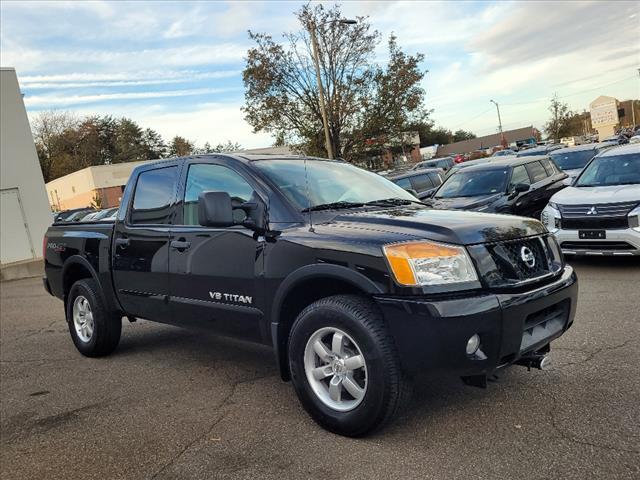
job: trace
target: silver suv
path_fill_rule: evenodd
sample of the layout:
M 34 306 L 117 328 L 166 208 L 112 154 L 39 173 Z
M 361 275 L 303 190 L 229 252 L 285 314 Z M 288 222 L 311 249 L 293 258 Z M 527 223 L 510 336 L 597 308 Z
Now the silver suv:
M 541 219 L 549 231 L 555 235 L 564 254 L 575 255 L 579 254 L 592 255 L 640 255 L 640 143 L 608 149 L 595 157 L 589 162 L 571 186 L 556 193 L 542 212 Z

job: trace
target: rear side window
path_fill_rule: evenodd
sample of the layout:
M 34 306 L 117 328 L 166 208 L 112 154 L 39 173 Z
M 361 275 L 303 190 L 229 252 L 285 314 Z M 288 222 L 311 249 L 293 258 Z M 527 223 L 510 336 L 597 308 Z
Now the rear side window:
M 520 165 L 513 168 L 512 176 L 511 178 L 510 185 L 513 186 L 519 183 L 530 185 L 530 179 L 528 174 L 524 166 Z
M 183 224 L 188 225 L 199 225 L 197 204 L 199 195 L 204 191 L 227 192 L 233 201 L 240 203 L 248 202 L 253 193 L 253 188 L 239 174 L 227 167 L 221 165 L 209 164 L 192 164 L 189 168 L 187 178 L 185 192 L 183 211 Z M 238 214 L 242 214 L 241 210 L 234 210 L 234 215 Z M 243 220 L 239 218 L 235 220 Z
M 536 183 L 543 180 L 549 176 L 546 171 L 542 165 L 539 161 L 535 161 L 526 164 L 526 168 L 528 172 L 531 179 L 532 183 Z
M 436 187 L 442 184 L 442 177 L 437 173 L 430 173 L 429 175 L 432 181 L 434 186 Z
M 547 172 L 548 176 L 552 176 L 558 173 L 559 173 L 554 161 L 549 159 L 545 159 L 541 161 L 541 162 L 543 166 Z
M 433 188 L 434 186 L 431 180 L 427 174 L 423 174 L 412 177 L 411 181 L 413 185 L 414 190 L 415 190 L 419 193 Z
M 132 224 L 166 224 L 170 223 L 171 208 L 173 203 L 178 171 L 176 166 L 146 171 L 139 175 L 137 180 L 130 220 Z
M 405 189 L 412 189 L 413 187 L 409 178 L 408 177 L 395 180 L 394 181 L 397 185 Z

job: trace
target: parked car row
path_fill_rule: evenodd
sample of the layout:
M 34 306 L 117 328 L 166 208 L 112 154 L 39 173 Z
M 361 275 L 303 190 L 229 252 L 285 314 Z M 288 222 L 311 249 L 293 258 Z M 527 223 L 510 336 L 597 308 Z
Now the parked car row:
M 454 165 L 446 172 L 442 185 L 419 192 L 409 184 L 411 174 L 397 175 L 388 177 L 408 190 L 416 190 L 417 196 L 432 208 L 442 210 L 468 210 L 481 212 L 510 214 L 540 218 L 550 232 L 556 236 L 565 254 L 608 255 L 640 255 L 640 143 L 619 146 L 611 141 L 550 150 L 547 145 L 530 149 L 515 155 L 489 157 Z M 407 182 L 406 186 L 398 181 Z
M 57 212 L 54 216 L 54 223 L 65 223 L 95 221 L 111 221 L 115 220 L 115 216 L 117 215 L 118 207 L 97 210 L 92 208 L 81 208 Z

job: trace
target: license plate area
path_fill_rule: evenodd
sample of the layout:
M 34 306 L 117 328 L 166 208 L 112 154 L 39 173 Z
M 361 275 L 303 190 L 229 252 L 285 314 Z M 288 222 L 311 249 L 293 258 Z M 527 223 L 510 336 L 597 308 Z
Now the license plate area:
M 580 240 L 581 239 L 592 239 L 597 240 L 602 239 L 606 239 L 606 230 L 579 230 L 578 235 Z

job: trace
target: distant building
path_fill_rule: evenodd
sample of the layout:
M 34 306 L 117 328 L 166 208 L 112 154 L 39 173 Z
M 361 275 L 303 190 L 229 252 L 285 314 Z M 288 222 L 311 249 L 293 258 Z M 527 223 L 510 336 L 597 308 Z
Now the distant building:
M 501 134 L 497 133 L 490 135 L 439 146 L 437 152 L 437 156 L 442 156 L 454 154 L 460 154 L 469 153 L 478 150 L 490 148 L 496 146 L 501 145 Z M 506 140 L 509 145 L 513 144 L 534 143 L 539 133 L 533 126 L 529 126 L 517 129 L 504 131 L 504 135 Z
M 15 70 L 11 68 L 0 68 L 0 75 L 0 210 L 0 254 L 2 266 L 39 259 L 42 255 L 42 241 L 47 228 L 52 222 L 52 214 L 47 201 L 44 182 L 38 159 L 34 142 Z
M 87 167 L 51 181 L 46 184 L 46 191 L 51 207 L 57 211 L 98 205 L 102 208 L 114 207 L 119 205 L 124 188 L 134 168 L 147 161 L 140 161 Z

